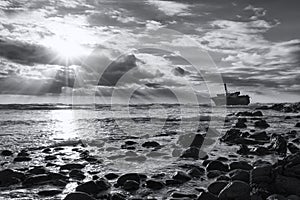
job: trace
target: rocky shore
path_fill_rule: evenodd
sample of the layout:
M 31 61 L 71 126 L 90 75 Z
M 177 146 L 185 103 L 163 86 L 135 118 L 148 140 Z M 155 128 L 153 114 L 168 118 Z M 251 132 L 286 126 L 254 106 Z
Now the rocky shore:
M 278 108 L 279 111 L 299 113 L 299 106 L 293 106 L 288 110 L 277 105 L 256 110 L 229 114 L 227 119 L 232 125 L 218 139 L 225 149 L 221 157 L 216 150 L 211 153 L 201 154 L 201 147 L 205 141 L 205 132 L 197 132 L 192 142 L 186 150 L 182 152 L 177 162 L 173 163 L 171 173 L 167 173 L 163 171 L 138 173 L 127 168 L 127 174 L 114 171 L 102 171 L 101 167 L 104 161 L 94 156 L 82 142 L 66 143 L 62 145 L 52 146 L 33 149 L 26 149 L 19 152 L 14 152 L 8 149 L 3 149 L 0 156 L 7 160 L 0 163 L 2 169 L 0 173 L 0 190 L 4 199 L 28 199 L 29 194 L 36 199 L 92 200 L 99 199 L 117 200 L 130 199 L 172 199 L 223 200 L 300 200 L 300 153 L 299 146 L 300 142 L 299 131 L 299 115 L 287 116 L 285 120 L 297 119 L 292 130 L 282 127 L 282 132 L 274 133 L 271 129 L 273 124 L 268 123 L 269 119 L 264 117 L 264 110 Z M 137 146 L 159 152 L 160 143 L 150 140 L 141 144 L 133 140 L 126 140 L 119 148 L 126 149 L 129 153 L 134 154 Z M 24 167 L 20 168 L 10 167 L 12 163 L 22 163 Z M 11 191 L 18 191 L 13 196 L 9 195 Z M 41 161 L 38 166 L 34 161 L 38 159 Z M 140 157 L 139 162 L 144 161 Z M 226 148 L 230 149 L 226 153 Z M 269 155 L 272 159 L 267 159 Z

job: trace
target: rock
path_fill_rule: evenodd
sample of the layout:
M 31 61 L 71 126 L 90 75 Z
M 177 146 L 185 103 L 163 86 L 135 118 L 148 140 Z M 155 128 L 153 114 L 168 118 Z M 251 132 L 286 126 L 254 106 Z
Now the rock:
M 109 200 L 126 200 L 126 196 L 119 193 L 114 193 L 111 195 L 111 199 Z
M 109 173 L 105 175 L 105 179 L 106 178 L 109 180 L 113 180 L 119 177 L 120 176 L 114 173 Z
M 125 141 L 125 144 L 128 145 L 134 145 L 138 143 L 134 141 L 133 141 Z
M 24 179 L 25 179 L 25 175 L 23 173 L 19 172 L 10 169 L 6 169 L 2 171 L 0 171 L 0 187 L 4 187 L 19 183 Z
M 221 175 L 215 180 L 220 181 L 226 181 L 227 182 L 231 180 L 231 178 L 225 175 Z
M 57 156 L 53 155 L 47 155 L 49 156 L 45 156 L 45 159 L 46 161 L 51 160 L 56 160 L 57 158 Z
M 19 156 L 15 158 L 14 161 L 15 162 L 27 162 L 33 160 L 29 157 L 23 157 Z
M 146 183 L 146 187 L 153 190 L 159 190 L 163 188 L 164 186 L 163 182 L 154 180 L 147 180 Z
M 229 165 L 229 169 L 232 170 L 238 169 L 247 170 L 251 170 L 254 168 L 249 164 L 247 163 L 249 162 L 243 161 L 237 161 L 235 162 L 231 162 Z
M 149 148 L 158 147 L 161 145 L 157 142 L 153 141 L 149 141 L 144 143 L 143 142 L 142 147 Z
M 209 171 L 207 174 L 207 177 L 210 178 L 215 178 L 221 175 L 223 175 L 223 172 L 222 172 L 218 170 L 211 170 L 213 171 Z
M 124 184 L 123 185 L 123 189 L 127 191 L 134 191 L 139 189 L 139 182 L 132 180 L 126 180 Z
M 245 118 L 240 118 L 242 119 L 238 119 L 238 121 L 235 125 L 235 128 L 246 128 L 247 126 L 245 123 L 246 119 L 245 121 Z
M 46 148 L 41 151 L 44 153 L 50 153 L 51 151 L 51 149 L 50 148 Z
M 283 175 L 293 177 L 300 179 L 300 152 L 298 152 L 296 153 L 288 156 L 282 161 L 284 162 L 283 169 Z
M 183 182 L 183 183 L 188 181 L 191 180 L 191 176 L 190 176 L 184 172 L 180 171 L 179 171 L 175 173 L 172 178 L 175 180 L 177 180 Z
M 269 140 L 270 138 L 265 131 L 261 132 L 256 132 L 249 136 L 249 138 L 252 138 L 258 140 Z
M 267 148 L 263 146 L 258 146 L 260 147 L 256 147 L 250 152 L 256 155 L 261 156 L 267 155 L 271 153 L 271 151 Z
M 260 121 L 256 121 L 254 124 L 254 126 L 258 128 L 265 129 L 271 126 L 264 120 L 258 120 Z
M 236 169 L 232 171 L 229 174 L 231 178 L 231 180 L 234 180 L 232 181 L 237 180 L 242 181 L 246 183 L 249 183 L 250 181 L 250 175 L 249 171 L 244 170 L 240 169 Z
M 16 155 L 19 157 L 28 157 L 31 155 L 25 150 L 21 150 L 21 152 Z
M 221 191 L 226 187 L 229 182 L 225 181 L 218 181 L 211 183 L 208 187 L 208 191 L 213 194 L 218 196 Z
M 285 155 L 287 151 L 287 141 L 280 135 L 275 135 L 274 137 L 274 141 L 272 143 L 268 148 L 269 149 L 276 152 L 280 155 Z
M 295 127 L 300 127 L 300 122 L 299 122 L 297 123 L 296 123 Z
M 237 151 L 238 154 L 243 155 L 248 155 L 250 151 L 250 150 L 247 145 L 242 144 L 241 146 L 240 144 L 240 147 Z
M 43 196 L 54 196 L 58 194 L 62 193 L 62 190 L 42 190 L 44 191 L 40 191 L 39 190 L 38 195 Z
M 263 116 L 263 113 L 260 111 L 256 111 L 252 113 L 252 116 Z
M 197 168 L 195 167 L 193 168 L 188 171 L 188 175 L 195 178 L 198 178 L 204 175 L 205 171 L 205 169 L 201 168 Z
M 82 171 L 77 169 L 74 169 L 70 171 L 69 175 L 70 177 L 75 179 L 82 180 L 86 177 Z
M 182 181 L 172 179 L 168 179 L 165 181 L 165 185 L 168 186 L 175 186 L 183 184 L 182 183 Z
M 272 194 L 274 195 L 270 195 L 266 200 L 287 200 L 284 196 L 277 194 Z
M 292 154 L 299 152 L 300 150 L 296 145 L 292 143 L 288 143 L 287 147 Z
M 197 195 L 195 194 L 188 194 L 176 192 L 174 192 L 170 195 L 175 198 L 185 199 L 183 198 L 188 198 L 192 199 L 197 198 Z
M 206 191 L 202 192 L 201 193 L 197 199 L 198 200 L 218 200 L 218 197 L 214 195 L 209 192 L 204 192 Z
M 238 138 L 240 138 L 241 134 L 242 134 L 240 130 L 238 129 L 231 129 L 227 131 L 224 136 L 221 137 L 221 141 L 226 142 L 233 142 Z
M 100 191 L 104 191 L 108 190 L 111 186 L 112 185 L 108 182 L 109 181 L 104 178 L 101 178 L 96 181 L 96 185 L 98 186 L 98 190 Z
M 85 166 L 82 164 L 77 164 L 73 163 L 75 164 L 66 164 L 61 166 L 60 169 L 61 170 L 66 170 L 79 169 L 83 169 Z
M 226 200 L 230 199 L 235 200 L 250 200 L 250 187 L 247 183 L 240 181 L 234 181 L 230 183 L 220 192 L 219 197 L 220 200 Z
M 66 200 L 96 200 L 96 199 L 92 197 L 85 193 L 81 192 L 74 192 L 69 194 L 63 199 Z
M 139 183 L 140 183 L 141 178 L 139 174 L 137 173 L 127 173 L 129 174 L 125 174 L 119 177 L 117 181 L 117 185 L 119 186 L 123 186 L 126 181 L 131 180 L 135 181 Z
M 95 182 L 93 181 L 88 181 L 90 182 L 86 182 L 76 187 L 76 191 L 81 192 L 83 192 L 91 195 L 95 195 L 99 193 L 100 192 L 99 188 Z
M 13 152 L 9 150 L 2 150 L 1 153 L 2 156 L 12 156 L 13 154 Z
M 300 200 L 300 197 L 296 195 L 290 195 L 286 198 L 289 200 Z
M 31 176 L 27 178 L 23 181 L 23 185 L 26 186 L 32 186 L 36 185 L 49 184 L 49 183 L 54 184 L 58 182 L 59 181 L 64 181 L 68 180 L 68 177 L 58 173 L 51 173 L 47 174 L 42 174 Z
M 221 161 L 214 160 L 212 161 L 207 165 L 206 170 L 208 171 L 217 170 L 225 172 L 228 172 L 229 170 L 228 165 L 221 162 Z
M 37 175 L 41 174 L 45 174 L 49 171 L 47 170 L 42 166 L 37 166 L 35 167 L 34 168 L 29 170 L 28 172 L 31 174 Z
M 273 181 L 273 177 L 272 166 L 270 165 L 264 165 L 266 166 L 254 167 L 255 168 L 251 171 L 250 176 L 251 182 L 252 184 L 256 183 L 260 183 L 262 182 L 267 183 L 271 183 Z
M 283 176 L 281 175 L 277 175 L 275 179 L 275 183 L 276 191 L 277 191 L 281 194 L 291 194 L 295 195 L 300 196 L 300 192 L 299 188 L 300 184 L 300 179 L 292 177 Z

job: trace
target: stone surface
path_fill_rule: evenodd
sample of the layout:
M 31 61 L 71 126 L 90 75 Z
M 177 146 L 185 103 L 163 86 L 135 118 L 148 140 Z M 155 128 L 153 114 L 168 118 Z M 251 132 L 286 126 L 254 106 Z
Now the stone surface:
M 229 168 L 227 164 L 221 163 L 223 162 L 216 160 L 211 161 L 207 166 L 206 169 L 208 171 L 217 170 L 226 172 L 229 171 Z
M 208 191 L 213 194 L 218 196 L 221 191 L 226 187 L 229 182 L 227 181 L 218 181 L 211 183 L 208 187 Z
M 146 183 L 146 187 L 154 190 L 159 190 L 163 188 L 164 186 L 164 185 L 162 181 L 152 180 L 147 180 Z
M 240 181 L 234 181 L 230 183 L 220 192 L 219 197 L 220 200 L 229 200 L 227 199 L 236 200 L 250 200 L 250 192 L 251 188 L 250 187 L 247 183 Z
M 74 192 L 69 194 L 63 199 L 66 200 L 96 200 L 96 199 L 92 197 L 85 193 L 81 192 Z

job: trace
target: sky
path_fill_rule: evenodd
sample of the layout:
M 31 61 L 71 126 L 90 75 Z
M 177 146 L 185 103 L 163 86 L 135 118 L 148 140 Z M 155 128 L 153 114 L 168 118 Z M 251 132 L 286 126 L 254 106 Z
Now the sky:
M 223 83 L 227 84 L 229 91 L 239 91 L 250 96 L 252 102 L 294 102 L 300 99 L 300 33 L 299 14 L 300 2 L 296 0 L 285 1 L 280 0 L 129 0 L 1 0 L 0 4 L 0 103 L 44 103 L 71 102 L 86 103 L 90 102 L 105 103 L 115 103 L 138 102 L 146 103 L 161 102 L 168 103 L 177 102 L 184 103 L 207 102 L 211 97 L 224 92 Z

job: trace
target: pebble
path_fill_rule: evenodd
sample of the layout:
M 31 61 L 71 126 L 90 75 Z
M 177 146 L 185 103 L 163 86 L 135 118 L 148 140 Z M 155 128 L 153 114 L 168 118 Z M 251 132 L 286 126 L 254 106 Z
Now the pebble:
M 105 179 L 106 178 L 109 180 L 113 180 L 119 177 L 119 175 L 114 173 L 109 173 L 105 175 Z
M 61 170 L 66 170 L 79 169 L 83 169 L 85 166 L 81 164 L 73 163 L 69 163 L 71 164 L 66 164 L 61 166 L 60 169 Z
M 164 183 L 161 181 L 151 180 L 147 180 L 146 183 L 146 187 L 154 190 L 159 190 L 163 188 L 164 188 Z
M 160 144 L 158 142 L 154 141 L 150 141 L 143 143 L 142 146 L 143 147 L 147 148 L 151 148 L 160 146 Z

